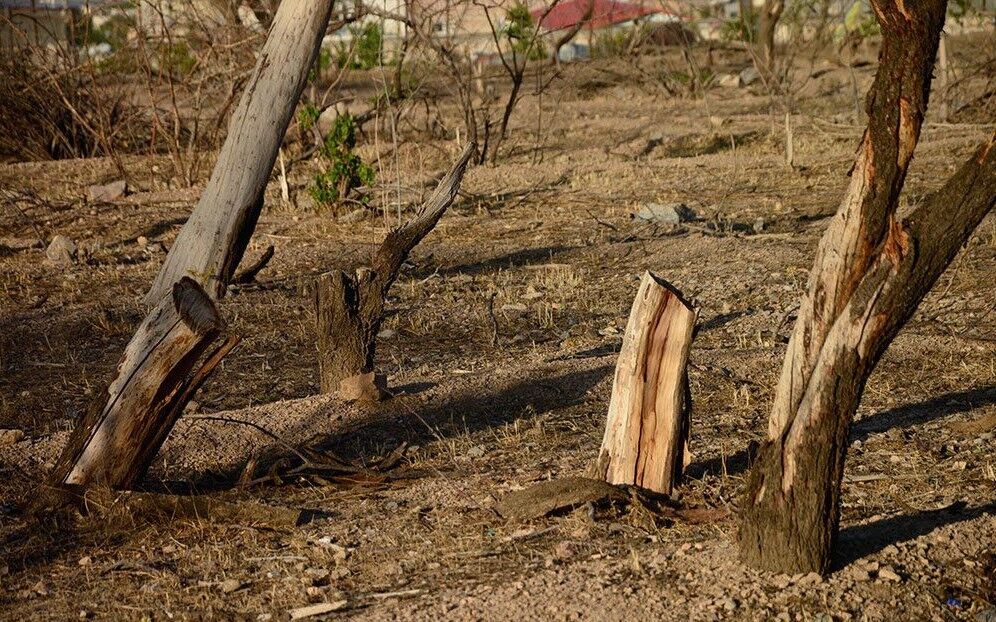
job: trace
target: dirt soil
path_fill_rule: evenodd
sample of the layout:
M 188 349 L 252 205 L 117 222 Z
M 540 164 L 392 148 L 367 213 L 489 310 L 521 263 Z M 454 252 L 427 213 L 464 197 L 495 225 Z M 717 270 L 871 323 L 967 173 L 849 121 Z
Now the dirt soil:
M 289 175 L 295 204 L 285 206 L 274 178 L 246 262 L 272 244 L 277 253 L 255 283 L 231 288 L 220 309 L 243 338 L 177 425 L 143 486 L 151 492 L 199 493 L 224 512 L 180 511 L 151 512 L 128 496 L 97 490 L 84 514 L 46 522 L 25 513 L 78 416 L 96 398 L 142 313 L 141 298 L 200 191 L 168 187 L 165 158 L 125 157 L 131 194 L 105 204 L 86 200 L 88 186 L 118 178 L 107 159 L 0 166 L 2 236 L 26 239 L 66 235 L 79 245 L 76 262 L 52 263 L 41 248 L 0 247 L 0 416 L 0 453 L 0 619 L 282 620 L 294 609 L 326 602 L 324 617 L 375 620 L 657 619 L 662 620 L 967 620 L 996 605 L 996 443 L 996 215 L 987 218 L 881 361 L 864 394 L 848 455 L 837 558 L 829 577 L 759 574 L 736 561 L 736 515 L 752 444 L 762 437 L 779 365 L 818 239 L 837 207 L 863 126 L 855 114 L 850 71 L 837 67 L 814 73 L 790 102 L 795 166 L 785 163 L 785 101 L 760 87 L 716 86 L 703 98 L 670 98 L 619 69 L 594 63 L 574 68 L 541 97 L 527 97 L 516 114 L 505 158 L 469 171 L 460 198 L 414 253 L 393 290 L 377 357 L 396 397 L 372 406 L 318 395 L 311 281 L 323 270 L 360 266 L 397 218 L 397 197 L 408 210 L 459 149 L 455 141 L 411 140 L 379 162 L 377 202 L 389 208 L 364 219 L 316 212 L 306 193 L 311 164 L 297 164 Z M 676 499 L 700 519 L 658 518 L 625 507 L 590 504 L 527 522 L 507 522 L 492 509 L 506 494 L 545 480 L 584 474 L 598 453 L 621 335 L 640 276 L 647 269 L 672 282 L 699 306 L 701 326 L 692 351 L 692 462 Z M 906 186 L 904 206 L 921 202 L 993 131 L 990 123 L 941 123 L 929 116 Z M 261 453 L 290 457 L 306 445 L 372 467 L 360 475 L 236 483 L 244 464 Z M 651 203 L 686 203 L 699 218 L 680 227 L 641 221 L 631 215 Z M 365 157 L 388 149 L 369 135 L 361 138 Z M 874 66 L 854 70 L 862 91 L 869 84 Z M 375 468 L 405 443 L 399 465 Z

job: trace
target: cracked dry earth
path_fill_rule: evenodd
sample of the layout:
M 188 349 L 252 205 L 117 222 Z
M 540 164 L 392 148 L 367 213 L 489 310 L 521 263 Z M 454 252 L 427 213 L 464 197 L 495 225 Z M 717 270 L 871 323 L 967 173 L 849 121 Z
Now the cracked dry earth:
M 843 493 L 842 530 L 833 572 L 828 577 L 761 574 L 738 564 L 735 541 L 737 500 L 743 489 L 749 442 L 761 439 L 780 359 L 817 241 L 845 186 L 861 124 L 827 119 L 851 107 L 848 89 L 824 88 L 797 103 L 794 170 L 783 163 L 782 116 L 769 114 L 769 97 L 734 88 L 713 89 L 708 101 L 662 100 L 635 87 L 612 85 L 581 94 L 565 87 L 544 102 L 545 134 L 518 127 L 515 152 L 497 165 L 469 170 L 461 198 L 420 246 L 395 286 L 377 357 L 396 397 L 374 406 L 347 404 L 317 394 L 310 281 L 325 268 L 357 266 L 385 233 L 390 214 L 350 223 L 309 209 L 306 166 L 291 171 L 299 206 L 282 206 L 274 183 L 248 257 L 273 244 L 277 255 L 254 284 L 234 288 L 220 307 L 243 341 L 198 396 L 190 415 L 177 425 L 145 483 L 152 492 L 195 490 L 231 511 L 209 515 L 144 512 L 123 496 L 100 490 L 84 515 L 41 524 L 17 509 L 43 481 L 73 422 L 107 379 L 142 310 L 138 302 L 198 193 L 164 187 L 155 158 L 126 158 L 134 193 L 112 204 L 90 205 L 83 199 L 88 185 L 113 179 L 113 168 L 103 160 L 3 165 L 0 183 L 33 194 L 19 205 L 47 237 L 64 234 L 80 244 L 80 260 L 68 266 L 51 265 L 38 248 L 0 253 L 4 297 L 0 297 L 0 428 L 15 430 L 0 448 L 0 619 L 281 620 L 310 605 L 315 618 L 373 620 L 971 620 L 996 605 L 993 427 L 996 419 L 996 217 L 990 215 L 886 354 L 868 386 L 852 434 Z M 542 480 L 584 474 L 598 450 L 621 333 L 640 274 L 648 268 L 675 284 L 699 305 L 701 328 L 692 351 L 692 462 L 678 496 L 685 507 L 715 510 L 706 521 L 654 521 L 622 508 L 583 506 L 526 522 L 507 522 L 492 510 L 498 498 Z M 401 463 L 382 477 L 235 486 L 240 467 L 274 442 L 248 421 L 293 446 L 315 440 L 344 458 L 370 464 L 407 442 Z M 906 186 L 909 205 L 935 188 L 991 129 L 981 125 L 936 124 L 929 119 Z M 444 167 L 455 146 L 408 141 L 398 153 L 405 180 L 427 179 Z M 649 202 L 685 202 L 701 218 L 695 226 L 667 228 L 630 217 Z M 0 223 L 14 235 L 31 236 L 30 228 L 14 210 L 3 210 Z M 527 98 L 516 118 L 531 119 L 538 103 Z

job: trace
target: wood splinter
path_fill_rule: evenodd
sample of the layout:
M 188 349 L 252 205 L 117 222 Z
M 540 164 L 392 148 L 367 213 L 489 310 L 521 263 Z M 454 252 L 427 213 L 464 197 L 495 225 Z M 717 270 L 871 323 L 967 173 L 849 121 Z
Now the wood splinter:
M 677 289 L 652 273 L 645 272 L 631 310 L 616 368 L 605 433 L 595 469 L 596 476 L 610 483 L 635 485 L 664 494 L 670 495 L 690 457 L 687 448 L 691 399 L 687 376 L 687 365 L 697 317 L 697 313 Z

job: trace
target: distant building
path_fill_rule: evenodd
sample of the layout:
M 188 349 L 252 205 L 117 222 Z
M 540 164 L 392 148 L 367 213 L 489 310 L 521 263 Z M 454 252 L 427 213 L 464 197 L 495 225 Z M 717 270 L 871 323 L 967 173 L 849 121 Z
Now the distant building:
M 92 8 L 104 4 L 106 0 L 0 0 L 0 47 L 7 50 L 29 47 L 62 47 L 75 44 L 78 40 L 87 16 Z

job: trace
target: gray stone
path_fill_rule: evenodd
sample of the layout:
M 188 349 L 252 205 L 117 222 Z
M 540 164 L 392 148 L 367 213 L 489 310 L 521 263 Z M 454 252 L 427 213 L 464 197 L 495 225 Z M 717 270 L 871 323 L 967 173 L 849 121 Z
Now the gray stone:
M 670 203 L 666 204 L 652 203 L 648 203 L 635 214 L 635 218 L 641 220 L 669 224 L 677 224 L 697 220 L 697 216 L 693 210 L 683 203 Z
M 124 196 L 127 190 L 127 185 L 125 180 L 117 180 L 110 183 L 90 186 L 88 190 L 88 197 L 91 202 L 101 203 L 112 202 Z
M 755 83 L 760 80 L 761 76 L 759 71 L 754 66 L 750 66 L 739 72 L 739 85 L 742 87 L 748 86 Z
M 69 238 L 62 235 L 56 235 L 52 240 L 46 250 L 46 258 L 54 263 L 67 264 L 74 263 L 77 255 L 77 245 Z

